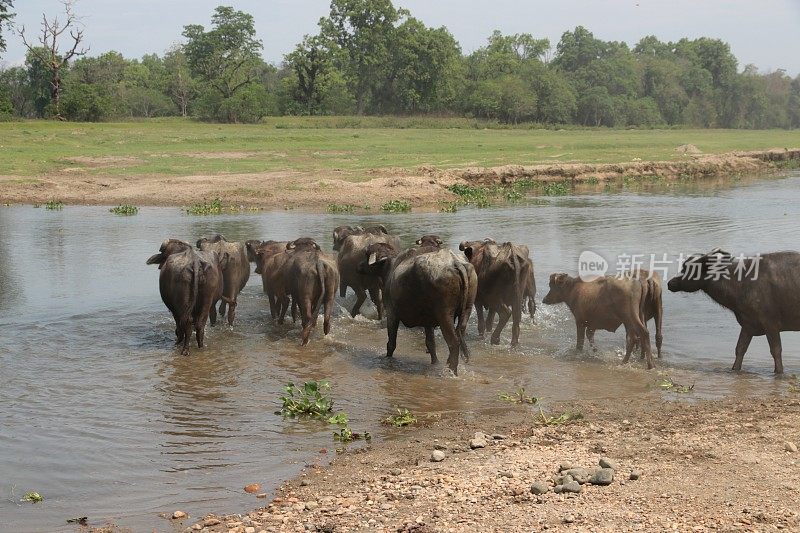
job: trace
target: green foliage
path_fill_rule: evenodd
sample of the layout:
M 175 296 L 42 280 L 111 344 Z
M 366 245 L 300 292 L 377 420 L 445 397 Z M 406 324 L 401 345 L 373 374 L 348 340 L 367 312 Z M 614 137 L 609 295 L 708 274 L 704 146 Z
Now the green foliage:
M 538 403 L 539 399 L 535 397 L 527 395 L 524 388 L 522 386 L 514 392 L 510 393 L 504 392 L 499 394 L 498 397 L 501 401 L 505 401 L 510 403 L 521 404 L 526 404 L 533 405 Z
M 11 25 L 11 21 L 15 15 L 11 10 L 13 7 L 13 0 L 0 0 L 0 54 L 6 50 L 6 42 L 3 34 L 3 30 Z
M 301 388 L 289 382 L 284 389 L 285 395 L 281 396 L 282 407 L 278 414 L 288 417 L 300 417 L 305 416 L 314 418 L 327 419 L 333 408 L 333 401 L 327 394 L 331 384 L 326 380 L 305 382 Z M 346 415 L 340 414 L 330 418 L 332 420 L 336 419 L 336 424 L 343 417 L 346 424 L 347 420 Z
M 117 215 L 129 216 L 138 214 L 138 208 L 139 207 L 127 204 L 123 204 L 109 209 L 109 213 L 110 212 Z
M 482 187 L 478 187 L 462 184 L 454 184 L 446 188 L 451 192 L 459 196 L 460 202 L 464 205 L 472 205 L 476 207 L 488 207 L 491 203 L 489 197 L 489 193 L 488 189 Z
M 112 108 L 110 100 L 99 92 L 97 86 L 84 83 L 78 83 L 67 87 L 62 97 L 60 107 L 62 113 L 65 118 L 72 121 L 85 122 L 97 122 L 107 119 L 111 113 Z
M 440 205 L 440 212 L 445 213 L 457 213 L 458 209 L 459 202 L 442 202 Z
M 676 383 L 670 378 L 665 378 L 658 381 L 657 385 L 658 387 L 667 391 L 678 393 L 687 393 L 692 392 L 694 388 L 694 384 L 689 386 Z
M 349 426 L 343 426 L 337 431 L 333 433 L 333 437 L 334 441 L 337 441 L 345 444 L 357 440 L 364 440 L 371 443 L 371 436 L 369 432 L 359 433 L 353 432 Z
M 45 499 L 37 492 L 27 492 L 21 500 L 22 502 L 39 503 Z
M 539 415 L 536 420 L 540 425 L 547 426 L 554 426 L 572 423 L 583 418 L 582 414 L 578 412 L 564 412 L 557 416 L 551 416 L 547 415 L 540 409 Z
M 388 213 L 406 213 L 411 211 L 411 205 L 409 202 L 402 200 L 391 200 L 381 205 L 381 210 Z
M 415 424 L 417 421 L 416 417 L 407 409 L 403 408 L 403 409 L 398 408 L 397 413 L 388 417 L 383 420 L 383 423 L 389 425 L 396 427 L 403 427 Z
M 570 194 L 571 190 L 569 185 L 565 182 L 546 182 L 542 188 L 542 194 L 549 196 L 557 196 L 566 195 Z
M 204 215 L 221 214 L 224 208 L 223 207 L 222 202 L 218 197 L 210 201 L 204 201 L 186 208 L 186 212 L 191 215 Z
M 327 211 L 331 213 L 353 213 L 355 209 L 355 206 L 351 204 L 334 204 L 336 203 L 327 205 Z
M 327 419 L 327 423 L 337 425 L 346 426 L 350 423 L 346 414 L 342 412 L 332 416 Z
M 48 210 L 62 210 L 64 206 L 63 202 L 62 202 L 58 200 L 51 200 L 45 203 L 45 209 Z

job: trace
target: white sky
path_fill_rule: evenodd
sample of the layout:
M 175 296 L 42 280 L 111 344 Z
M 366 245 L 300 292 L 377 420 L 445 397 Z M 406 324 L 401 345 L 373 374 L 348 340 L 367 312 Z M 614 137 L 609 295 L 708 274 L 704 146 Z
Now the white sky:
M 481 46 L 495 28 L 507 33 L 530 33 L 537 37 L 548 37 L 554 47 L 563 32 L 582 24 L 603 40 L 623 40 L 632 45 L 642 36 L 654 34 L 664 41 L 688 37 L 710 36 L 729 42 L 742 67 L 752 62 L 762 70 L 786 69 L 793 76 L 800 73 L 800 0 L 421 0 L 395 0 L 395 4 L 410 9 L 413 15 L 431 26 L 447 26 L 467 53 Z M 317 20 L 328 12 L 329 0 L 79 0 L 75 9 L 83 18 L 92 56 L 110 50 L 117 50 L 127 57 L 139 57 L 146 53 L 161 53 L 180 40 L 183 26 L 192 23 L 208 25 L 212 11 L 218 4 L 231 5 L 254 15 L 258 33 L 264 44 L 264 59 L 277 64 L 306 33 L 315 33 Z M 43 12 L 55 14 L 62 9 L 58 0 L 15 0 L 16 24 L 36 30 Z M 18 64 L 24 57 L 24 51 L 17 35 L 7 34 L 8 49 L 3 58 L 5 63 Z

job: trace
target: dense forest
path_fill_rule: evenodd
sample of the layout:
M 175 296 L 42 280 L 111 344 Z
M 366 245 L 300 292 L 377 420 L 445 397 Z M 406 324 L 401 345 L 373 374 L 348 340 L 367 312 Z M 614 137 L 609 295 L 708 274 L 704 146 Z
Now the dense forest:
M 526 33 L 510 35 L 495 31 L 481 48 L 466 56 L 447 27 L 431 28 L 388 0 L 332 0 L 329 15 L 320 19 L 318 34 L 305 36 L 278 66 L 264 62 L 252 15 L 223 5 L 215 9 L 210 27 L 185 25 L 182 44 L 165 52 L 131 60 L 114 51 L 92 56 L 83 46 L 83 29 L 67 1 L 60 28 L 46 25 L 58 14 L 46 14 L 42 30 L 12 28 L 13 0 L 0 0 L 0 54 L 9 38 L 23 38 L 29 50 L 25 64 L 0 71 L 0 119 L 54 117 L 79 121 L 100 121 L 136 117 L 187 116 L 214 122 L 256 122 L 270 115 L 411 115 L 466 116 L 508 123 L 575 124 L 585 126 L 632 127 L 677 126 L 739 128 L 800 128 L 800 76 L 793 79 L 781 70 L 762 74 L 753 64 L 740 67 L 728 44 L 718 39 L 703 38 L 664 42 L 649 35 L 631 47 L 623 42 L 599 40 L 584 26 L 564 33 L 556 45 Z

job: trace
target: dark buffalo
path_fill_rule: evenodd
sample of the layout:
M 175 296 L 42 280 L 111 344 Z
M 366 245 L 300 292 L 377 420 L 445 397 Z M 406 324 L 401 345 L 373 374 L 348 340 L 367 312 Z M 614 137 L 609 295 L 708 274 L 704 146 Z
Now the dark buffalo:
M 214 252 L 195 251 L 188 243 L 174 239 L 168 239 L 162 243 L 159 253 L 150 257 L 146 264 L 159 264 L 159 287 L 162 300 L 174 317 L 176 324 L 176 344 L 182 344 L 182 354 L 188 355 L 192 329 L 194 326 L 198 347 L 203 347 L 205 324 L 210 316 L 212 326 L 216 321 L 215 303 L 222 298 L 222 274 L 218 262 L 218 255 Z
M 433 364 L 437 362 L 434 329 L 440 327 L 449 349 L 448 366 L 456 374 L 460 352 L 468 359 L 469 351 L 464 338 L 466 326 L 474 304 L 477 288 L 477 277 L 471 264 L 446 249 L 441 249 L 442 240 L 435 237 L 418 241 L 419 245 L 398 255 L 396 250 L 386 243 L 373 244 L 368 249 L 361 267 L 362 272 L 374 274 L 380 276 L 385 298 L 388 330 L 387 356 L 391 357 L 396 349 L 398 328 L 400 323 L 407 327 L 421 327 L 425 329 L 426 346 Z
M 399 237 L 390 235 L 386 227 L 382 225 L 376 225 L 365 228 L 360 226 L 339 226 L 333 230 L 333 250 L 339 252 L 341 248 L 347 238 L 352 235 L 356 235 L 371 234 L 379 236 L 386 236 L 387 242 L 394 244 L 396 248 L 400 249 L 400 242 Z
M 378 243 L 385 243 L 394 249 L 398 251 L 397 238 L 382 232 L 366 232 L 350 234 L 346 237 L 341 244 L 337 258 L 337 266 L 340 276 L 340 295 L 344 297 L 348 286 L 352 288 L 356 294 L 356 301 L 351 311 L 351 316 L 355 317 L 359 313 L 368 292 L 376 308 L 379 320 L 382 319 L 384 308 L 382 294 L 379 284 L 379 279 L 376 275 L 360 273 L 359 267 L 369 246 Z
M 253 240 L 255 239 L 245 241 L 245 245 L 248 261 L 252 263 L 257 263 L 256 256 L 256 250 L 265 242 L 272 242 L 270 241 Z
M 615 331 L 623 324 L 626 331 L 626 352 L 623 362 L 628 362 L 633 347 L 640 341 L 648 369 L 654 368 L 649 335 L 646 325 L 642 318 L 642 312 L 647 295 L 647 284 L 632 276 L 614 277 L 608 276 L 589 281 L 584 281 L 576 277 L 571 277 L 564 272 L 550 275 L 549 292 L 541 301 L 546 304 L 566 303 L 574 316 L 577 330 L 577 349 L 582 351 L 587 330 L 593 334 L 597 330 Z
M 741 370 L 743 358 L 754 336 L 766 335 L 774 362 L 774 373 L 783 373 L 781 331 L 800 331 L 800 253 L 790 251 L 770 253 L 752 258 L 733 259 L 730 253 L 717 249 L 706 254 L 692 256 L 683 264 L 680 274 L 669 281 L 668 287 L 671 292 L 692 292 L 703 291 L 717 303 L 733 312 L 741 328 L 735 351 L 734 371 Z
M 227 320 L 229 325 L 233 325 L 238 295 L 244 288 L 250 276 L 250 267 L 245 246 L 241 243 L 227 241 L 224 236 L 217 234 L 210 237 L 201 237 L 196 244 L 198 249 L 205 251 L 213 251 L 218 254 L 223 276 L 223 294 L 224 298 L 220 304 L 219 310 L 221 317 L 226 315 L 226 303 L 229 307 Z
M 297 305 L 300 312 L 302 327 L 302 345 L 306 345 L 309 340 L 311 329 L 315 327 L 320 308 L 324 305 L 324 335 L 330 333 L 330 322 L 336 291 L 339 281 L 339 276 L 335 261 L 323 253 L 317 243 L 312 238 L 300 238 L 287 244 L 287 248 L 291 254 L 284 269 L 285 275 L 285 285 L 293 301 L 293 305 Z
M 484 307 L 491 313 L 497 313 L 500 317 L 497 327 L 491 337 L 491 344 L 499 344 L 501 332 L 510 318 L 512 318 L 512 346 L 518 345 L 522 310 L 527 299 L 532 317 L 535 312 L 535 287 L 533 264 L 529 257 L 529 250 L 527 246 L 508 243 L 499 244 L 490 238 L 482 241 L 465 241 L 460 244 L 459 248 L 475 268 L 478 279 L 478 287 L 475 305 L 477 314 L 479 335 L 483 336 L 486 328 L 483 313 Z
M 289 304 L 289 298 L 285 284 L 285 268 L 291 255 L 287 248 L 288 241 L 265 241 L 255 250 L 256 260 L 256 272 L 261 275 L 263 291 L 268 296 L 271 318 L 282 323 Z

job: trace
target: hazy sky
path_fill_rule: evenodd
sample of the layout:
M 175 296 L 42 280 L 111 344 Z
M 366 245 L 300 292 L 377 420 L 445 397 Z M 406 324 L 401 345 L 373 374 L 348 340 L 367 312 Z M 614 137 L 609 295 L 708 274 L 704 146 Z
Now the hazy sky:
M 785 69 L 792 75 L 800 74 L 800 0 L 395 0 L 395 5 L 406 7 L 429 26 L 447 26 L 467 53 L 483 45 L 488 35 L 495 29 L 508 33 L 528 32 L 537 37 L 548 37 L 554 47 L 563 31 L 582 25 L 604 40 L 622 40 L 634 45 L 642 35 L 654 34 L 663 40 L 705 36 L 720 38 L 729 42 L 742 67 L 751 62 L 763 70 Z M 264 44 L 264 59 L 277 64 L 306 33 L 315 33 L 317 20 L 328 12 L 329 0 L 79 0 L 76 7 L 85 24 L 87 41 L 93 55 L 115 49 L 127 57 L 138 57 L 146 53 L 161 53 L 179 40 L 183 25 L 194 23 L 208 24 L 213 8 L 220 4 L 231 5 L 254 15 L 258 33 Z M 58 13 L 61 7 L 58 0 L 15 0 L 16 23 L 36 31 L 42 13 Z M 18 37 L 10 34 L 4 62 L 20 63 L 24 56 L 24 51 Z

